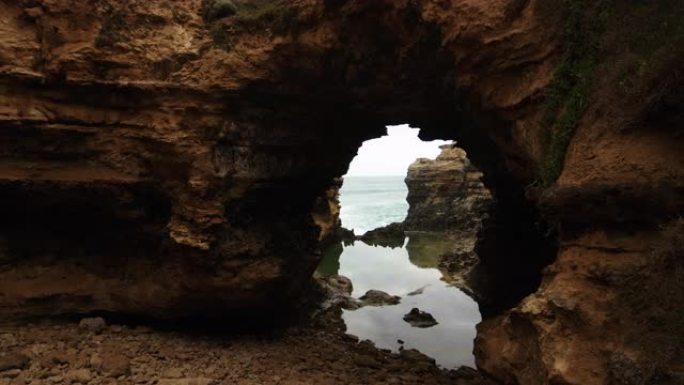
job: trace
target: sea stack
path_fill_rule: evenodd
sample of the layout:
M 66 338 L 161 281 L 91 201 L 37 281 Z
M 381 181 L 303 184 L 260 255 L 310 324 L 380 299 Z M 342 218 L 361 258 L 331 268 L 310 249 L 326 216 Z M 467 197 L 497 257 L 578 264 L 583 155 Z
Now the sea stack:
M 470 231 L 478 229 L 482 221 L 486 216 L 492 201 L 492 195 L 482 182 L 482 173 L 468 159 L 465 151 L 454 144 L 448 144 L 440 147 L 442 151 L 436 159 L 420 158 L 410 165 L 405 181 L 408 188 L 407 200 L 410 206 L 404 224 L 406 230 L 429 231 Z

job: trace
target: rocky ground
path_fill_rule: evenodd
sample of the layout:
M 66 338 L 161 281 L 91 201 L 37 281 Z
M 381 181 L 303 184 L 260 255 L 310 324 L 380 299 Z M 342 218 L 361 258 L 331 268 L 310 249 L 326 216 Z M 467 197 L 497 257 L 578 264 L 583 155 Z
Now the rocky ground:
M 173 385 L 253 384 L 489 384 L 474 370 L 445 371 L 438 369 L 430 359 L 415 351 L 406 351 L 398 355 L 375 349 L 370 342 L 361 342 L 343 333 L 343 325 L 335 311 L 331 311 L 306 326 L 288 328 L 276 334 L 254 335 L 191 334 L 175 331 L 162 331 L 142 326 L 91 323 L 47 322 L 18 326 L 0 325 L 0 385 L 36 384 L 150 384 Z

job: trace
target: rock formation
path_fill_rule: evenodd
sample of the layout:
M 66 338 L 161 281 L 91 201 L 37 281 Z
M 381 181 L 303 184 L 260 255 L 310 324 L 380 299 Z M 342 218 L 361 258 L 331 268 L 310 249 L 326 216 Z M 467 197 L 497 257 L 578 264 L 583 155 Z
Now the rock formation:
M 406 230 L 433 231 L 461 231 L 476 232 L 486 218 L 492 201 L 491 194 L 481 181 L 482 175 L 469 161 L 464 150 L 449 144 L 440 147 L 442 151 L 435 160 L 424 158 L 419 159 L 410 165 L 405 181 L 408 188 L 407 200 L 409 204 L 409 209 L 404 224 Z
M 326 243 L 332 240 L 338 240 L 343 238 L 345 230 L 341 226 L 340 214 L 339 191 L 342 184 L 341 178 L 335 178 L 333 185 L 326 190 L 323 196 L 317 198 L 314 203 L 311 216 L 314 222 L 320 229 L 318 240 L 322 243 Z
M 362 235 L 354 237 L 358 240 L 360 240 L 369 245 L 394 248 L 401 247 L 404 245 L 406 240 L 404 223 L 400 222 L 396 222 L 385 226 L 368 231 Z
M 414 327 L 423 328 L 428 328 L 437 325 L 438 323 L 433 316 L 429 313 L 422 311 L 417 308 L 412 308 L 403 318 L 404 321 L 410 324 Z
M 71 313 L 112 312 L 158 317 L 213 317 L 277 310 L 298 299 L 317 262 L 316 245 L 320 230 L 311 217 L 314 203 L 345 170 L 361 142 L 380 135 L 386 124 L 407 122 L 421 128 L 421 137 L 457 140 L 481 172 L 497 203 L 485 227 L 479 253 L 512 309 L 482 322 L 477 348 L 480 367 L 500 379 L 523 384 L 603 384 L 624 374 L 619 368 L 630 367 L 642 372 L 657 367 L 660 377 L 678 372 L 683 338 L 677 338 L 676 307 L 651 308 L 661 300 L 660 284 L 640 286 L 638 299 L 651 318 L 619 317 L 634 308 L 629 283 L 676 282 L 670 259 L 652 256 L 667 223 L 684 212 L 684 159 L 682 155 L 682 1 L 664 0 L 656 7 L 642 2 L 526 1 L 410 1 L 276 0 L 234 1 L 236 13 L 207 10 L 211 3 L 198 0 L 126 2 L 117 0 L 79 1 L 18 0 L 0 2 L 0 311 L 3 320 Z M 682 291 L 670 291 L 671 305 L 682 299 Z M 661 341 L 658 357 L 652 354 L 653 341 Z M 541 226 L 540 212 L 552 226 Z
M 352 296 L 353 287 L 350 279 L 346 277 L 335 274 L 331 275 L 317 275 L 315 278 L 315 285 L 323 298 L 320 307 L 323 311 L 330 309 L 340 308 L 347 310 L 356 310 L 368 306 L 389 306 L 398 304 L 402 301 L 400 297 L 391 295 L 383 291 L 371 289 L 357 299 Z

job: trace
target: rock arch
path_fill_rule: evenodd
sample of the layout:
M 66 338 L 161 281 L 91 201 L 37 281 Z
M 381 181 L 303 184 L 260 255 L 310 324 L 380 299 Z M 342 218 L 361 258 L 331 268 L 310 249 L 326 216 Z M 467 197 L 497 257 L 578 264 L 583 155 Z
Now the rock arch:
M 607 107 L 599 103 L 583 118 L 569 147 L 560 179 L 540 195 L 526 194 L 544 157 L 543 131 L 544 93 L 561 58 L 566 10 L 544 1 L 392 1 L 356 2 L 325 0 L 255 1 L 256 6 L 216 20 L 205 20 L 200 0 L 173 3 L 103 1 L 93 5 L 73 0 L 58 2 L 26 1 L 0 4 L 3 29 L 0 33 L 0 206 L 6 214 L 0 221 L 0 314 L 12 319 L 74 312 L 113 311 L 157 317 L 212 317 L 224 312 L 272 310 L 298 295 L 315 265 L 317 229 L 310 220 L 311 204 L 344 170 L 362 141 L 379 135 L 385 124 L 408 122 L 420 128 L 424 138 L 456 139 L 484 173 L 498 200 L 498 213 L 488 236 L 499 240 L 485 255 L 502 256 L 501 244 L 517 256 L 493 262 L 502 280 L 517 266 L 535 266 L 512 278 L 518 284 L 544 264 L 549 250 L 535 224 L 540 206 L 564 225 L 559 259 L 550 270 L 568 281 L 547 274 L 542 292 L 482 328 L 481 366 L 501 378 L 528 384 L 559 377 L 569 383 L 591 383 L 597 369 L 605 377 L 605 358 L 587 363 L 579 359 L 596 341 L 618 339 L 624 332 L 598 337 L 557 314 L 577 307 L 593 315 L 595 302 L 580 306 L 562 282 L 572 282 L 584 294 L 585 276 L 569 273 L 572 264 L 590 253 L 600 265 L 605 259 L 589 250 L 612 250 L 637 260 L 647 254 L 620 237 L 604 236 L 604 230 L 624 234 L 624 222 L 639 223 L 635 239 L 650 240 L 647 230 L 682 211 L 682 162 L 671 120 L 642 119 L 643 129 L 619 131 L 604 119 Z M 560 353 L 566 343 L 549 329 L 573 329 L 579 341 L 577 353 Z M 676 93 L 665 87 L 661 102 L 642 110 L 643 116 L 681 102 Z M 527 330 L 535 349 L 523 349 L 514 339 Z M 642 158 L 625 160 L 624 152 L 638 146 Z M 514 364 L 527 361 L 537 369 L 522 374 Z M 538 314 L 550 314 L 561 320 L 549 327 Z M 587 330 L 601 323 L 597 318 L 588 317 Z M 496 351 L 507 342 L 520 349 Z M 615 351 L 629 350 L 627 345 L 616 343 Z M 643 208 L 656 208 L 655 215 L 645 215 Z M 666 172 L 659 166 L 665 162 L 673 166 Z

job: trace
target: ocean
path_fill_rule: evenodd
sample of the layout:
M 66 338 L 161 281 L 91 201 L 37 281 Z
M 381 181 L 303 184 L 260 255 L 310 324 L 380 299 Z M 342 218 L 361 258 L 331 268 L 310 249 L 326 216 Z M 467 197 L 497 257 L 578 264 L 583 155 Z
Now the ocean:
M 360 235 L 370 230 L 387 225 L 393 222 L 400 222 L 405 219 L 408 209 L 406 198 L 408 191 L 402 174 L 393 176 L 346 176 L 340 191 L 340 197 L 341 209 L 340 216 L 343 227 L 354 231 L 356 235 Z
M 406 238 L 403 246 L 394 248 L 367 245 L 360 241 L 345 244 L 339 243 L 331 245 L 325 250 L 318 272 L 322 275 L 340 274 L 349 278 L 353 284 L 353 297 L 359 297 L 369 289 L 381 290 L 401 297 L 401 303 L 391 306 L 370 306 L 355 310 L 343 310 L 342 316 L 348 333 L 362 340 L 371 340 L 377 347 L 398 353 L 403 349 L 414 348 L 435 359 L 439 366 L 451 369 L 463 366 L 476 367 L 473 353 L 473 341 L 476 335 L 476 324 L 482 321 L 477 303 L 462 291 L 448 283 L 444 274 L 438 267 L 440 255 L 451 250 L 455 241 L 440 234 L 411 233 Z M 407 213 L 408 205 L 405 199 L 408 191 L 403 176 L 371 176 L 365 177 L 346 177 L 340 192 L 342 225 L 359 235 L 369 230 L 403 220 Z M 415 328 L 402 319 L 413 308 L 418 308 L 433 315 L 439 324 L 428 328 Z

